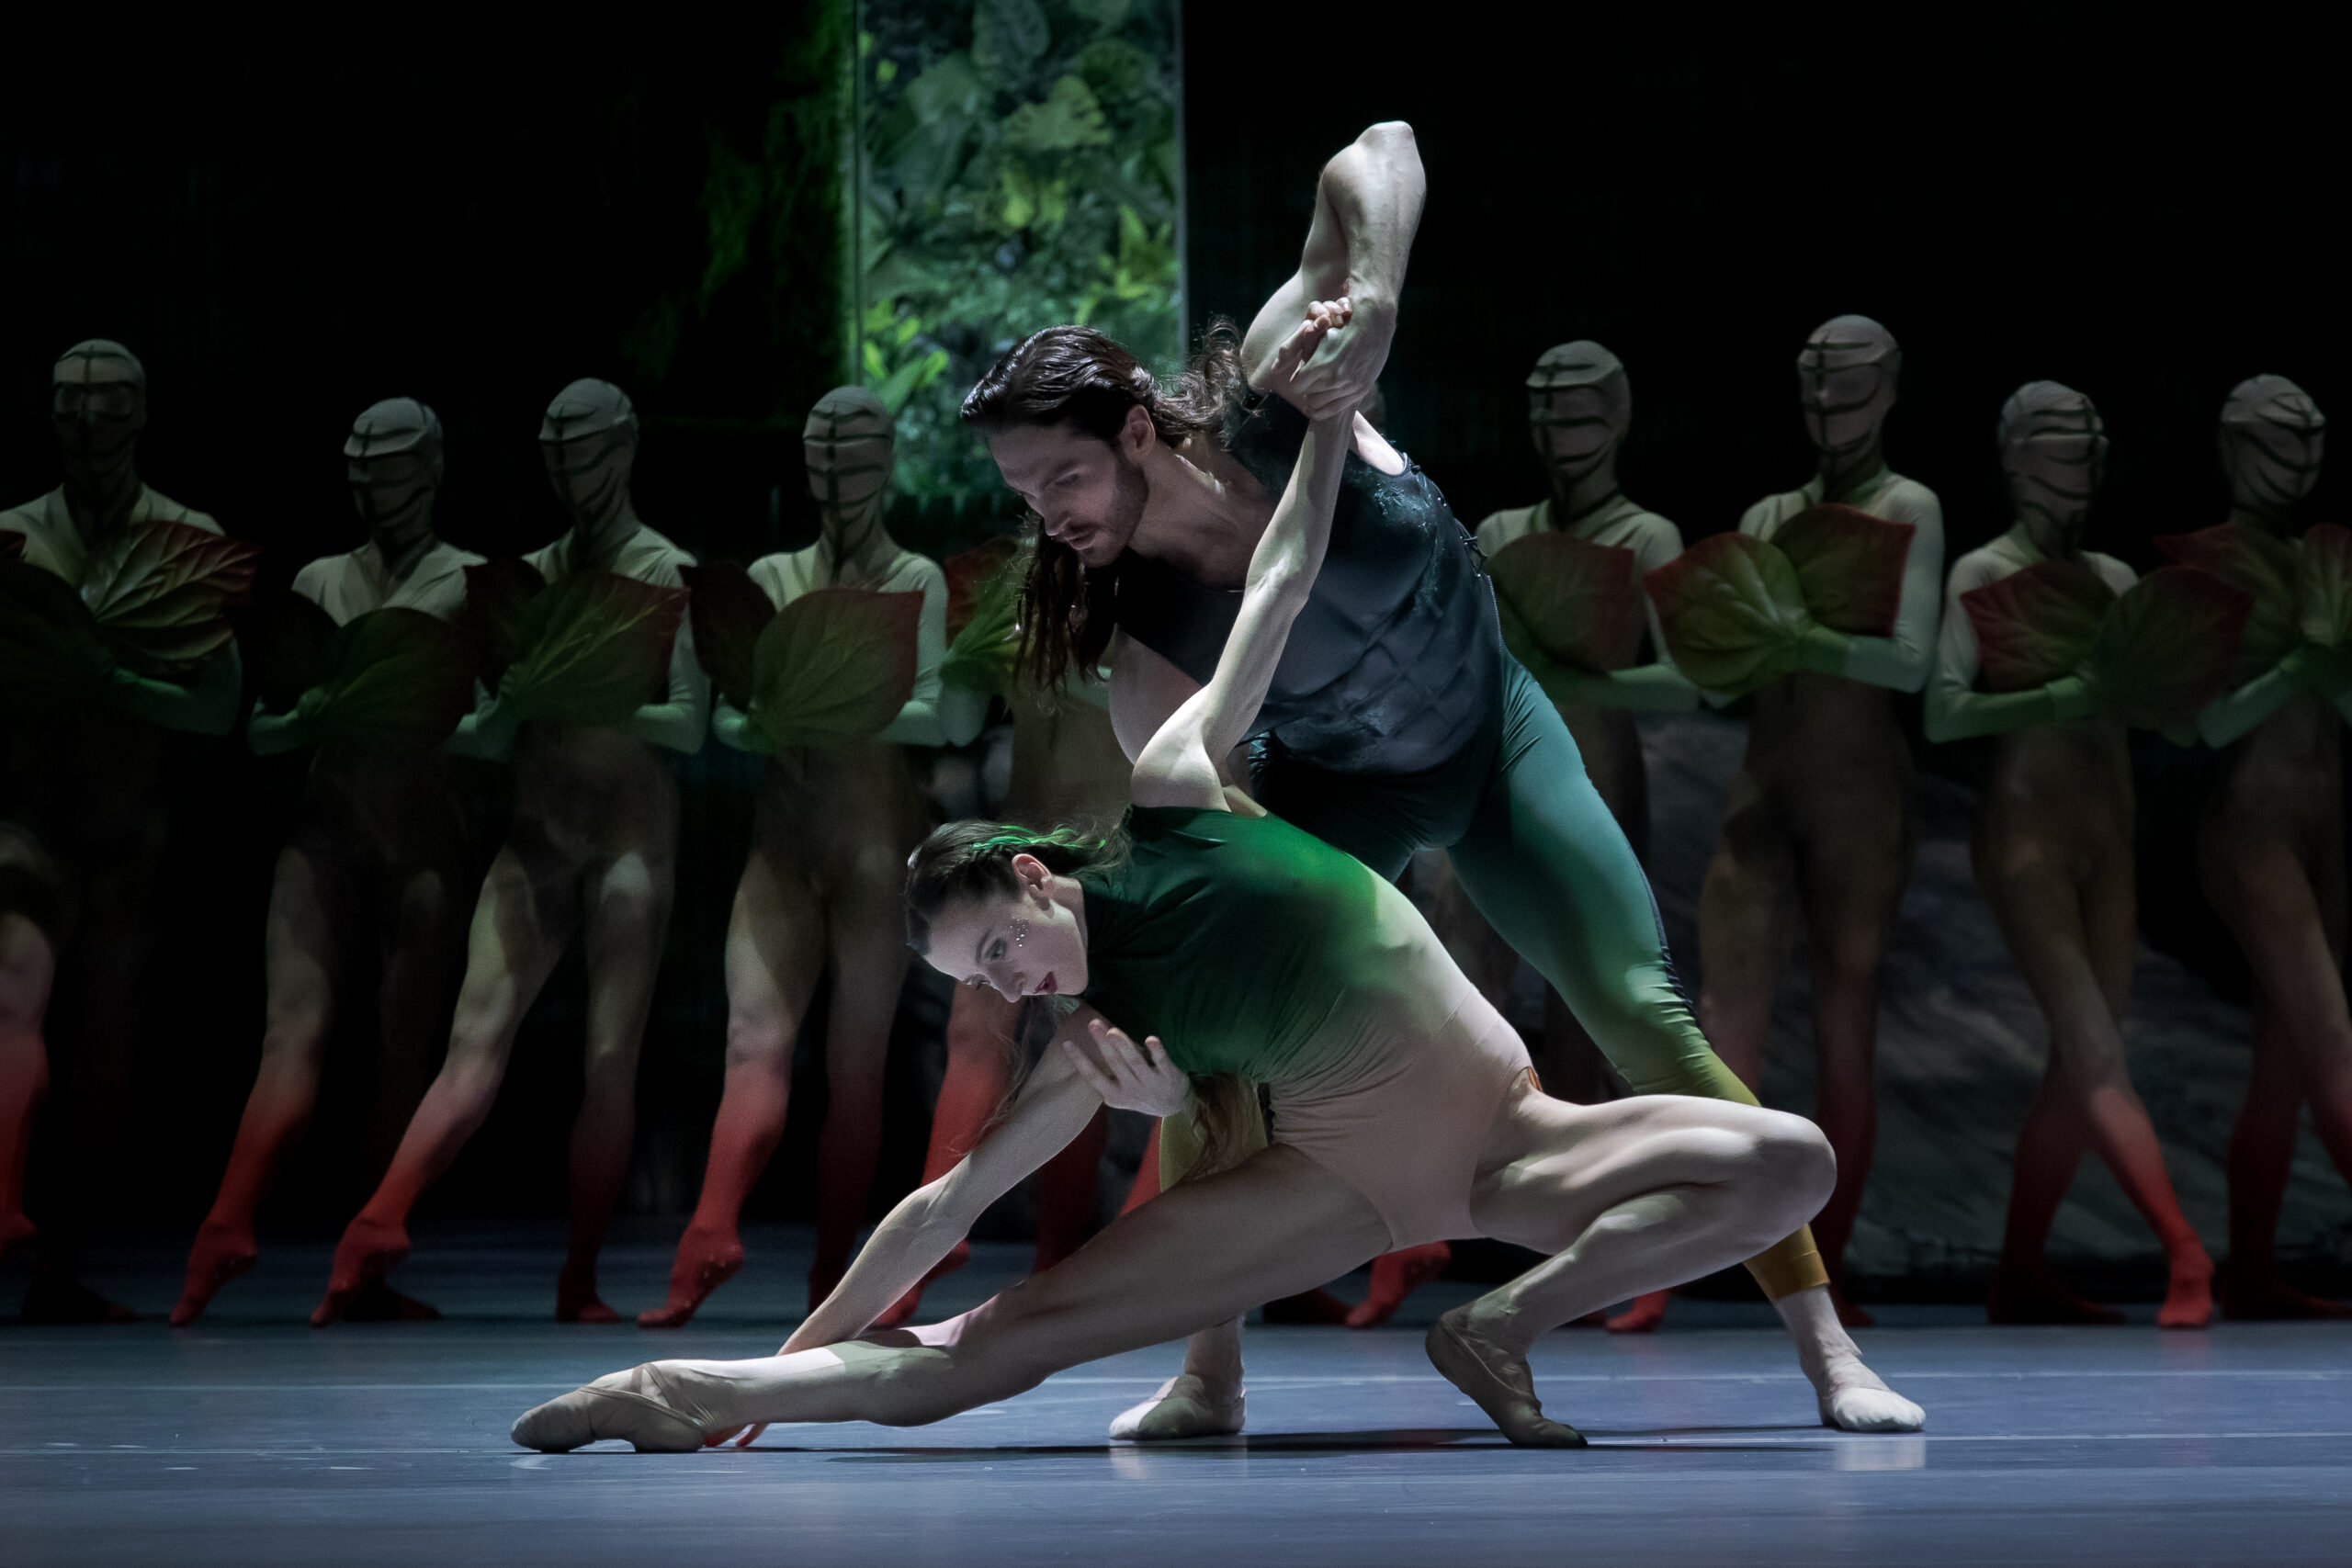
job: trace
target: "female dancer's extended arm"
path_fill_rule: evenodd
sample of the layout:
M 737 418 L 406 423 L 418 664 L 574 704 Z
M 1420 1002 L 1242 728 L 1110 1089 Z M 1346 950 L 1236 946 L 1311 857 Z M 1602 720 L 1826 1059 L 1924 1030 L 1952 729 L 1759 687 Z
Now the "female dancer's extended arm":
M 1231 809 L 1216 763 L 1243 739 L 1260 710 L 1295 620 L 1307 600 L 1326 554 L 1344 459 L 1352 443 L 1352 407 L 1311 423 L 1289 481 L 1251 558 L 1240 608 L 1209 682 L 1185 700 L 1141 749 L 1131 783 L 1131 799 L 1138 806 Z M 1283 361 L 1292 367 L 1300 362 L 1345 310 L 1336 319 L 1321 305 L 1283 347 Z

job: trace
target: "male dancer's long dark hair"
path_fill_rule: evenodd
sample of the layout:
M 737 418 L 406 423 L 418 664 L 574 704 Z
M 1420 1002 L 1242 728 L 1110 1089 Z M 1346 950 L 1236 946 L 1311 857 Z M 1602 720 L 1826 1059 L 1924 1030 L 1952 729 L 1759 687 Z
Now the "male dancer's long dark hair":
M 1111 446 L 1133 407 L 1145 408 L 1160 440 L 1174 445 L 1193 434 L 1221 440 L 1228 410 L 1247 394 L 1238 333 L 1231 319 L 1213 317 L 1186 371 L 1164 386 L 1125 348 L 1094 329 L 1072 325 L 1046 328 L 1020 341 L 978 382 L 961 404 L 962 420 L 982 433 L 1023 425 L 1066 425 Z M 1045 536 L 1033 519 L 1034 549 L 1021 594 L 1019 668 L 1049 697 L 1074 669 L 1081 680 L 1093 678 L 1114 631 L 1117 566 L 1090 571 L 1069 547 Z

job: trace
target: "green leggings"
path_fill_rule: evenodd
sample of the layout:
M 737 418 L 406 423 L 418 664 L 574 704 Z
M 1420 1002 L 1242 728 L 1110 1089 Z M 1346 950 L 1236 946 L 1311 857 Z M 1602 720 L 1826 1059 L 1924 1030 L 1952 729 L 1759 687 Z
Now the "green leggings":
M 1333 773 L 1301 761 L 1274 743 L 1261 750 L 1255 781 L 1259 799 L 1271 810 L 1395 880 L 1418 848 L 1445 847 L 1463 887 L 1495 930 L 1555 987 L 1601 1051 L 1636 1093 L 1683 1094 L 1757 1105 L 1757 1099 L 1708 1046 L 1675 974 L 1646 874 L 1585 771 L 1577 744 L 1547 697 L 1517 661 L 1506 659 L 1502 696 L 1488 722 L 1457 757 L 1424 774 L 1380 777 Z M 1827 1281 L 1808 1229 L 1785 1240 L 1747 1265 L 1771 1300 Z

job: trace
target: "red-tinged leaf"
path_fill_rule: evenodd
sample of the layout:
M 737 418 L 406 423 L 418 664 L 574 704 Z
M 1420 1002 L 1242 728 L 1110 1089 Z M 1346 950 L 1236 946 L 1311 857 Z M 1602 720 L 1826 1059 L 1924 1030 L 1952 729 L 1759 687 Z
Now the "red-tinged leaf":
M 2233 689 L 2275 667 L 2302 638 L 2295 588 L 2299 557 L 2292 546 L 2257 526 L 2227 523 L 2189 534 L 2156 537 L 2154 544 L 2167 560 L 2204 570 L 2229 586 L 2251 596 L 2252 605 L 2229 683 Z
M 684 589 L 658 586 L 605 571 L 573 573 L 530 601 L 522 615 L 525 651 L 506 668 L 499 696 L 517 719 L 586 728 L 620 726 L 645 704 L 657 700 L 664 687 L 673 642 L 690 597 Z
M 787 604 L 761 635 L 756 650 L 755 697 L 747 716 L 756 731 L 775 749 L 831 745 L 870 738 L 892 722 L 912 694 L 918 671 L 917 637 L 923 596 L 919 592 L 883 592 L 828 587 L 805 593 Z
M 776 614 L 773 601 L 742 567 L 729 562 L 680 568 L 691 593 L 690 614 L 696 656 L 718 694 L 740 711 L 748 711 L 754 689 L 755 649 L 760 635 Z
M 474 662 L 467 637 L 460 629 L 427 613 L 402 607 L 386 607 L 356 616 L 338 629 L 323 652 L 321 673 L 310 700 L 313 730 L 322 743 L 374 755 L 412 754 L 435 749 L 447 740 L 473 702 Z
M 473 644 L 481 681 L 493 692 L 499 689 L 507 669 L 528 649 L 531 635 L 526 616 L 528 605 L 548 588 L 544 575 L 526 560 L 509 557 L 466 567 L 467 596 L 460 626 Z
M 2352 531 L 2333 524 L 2318 524 L 2305 530 L 2298 555 L 2299 623 L 2303 638 L 2323 648 L 2340 648 L 2352 638 Z
M 1899 613 L 1905 570 L 1917 525 L 1881 519 L 1842 503 L 1823 503 L 1807 509 L 1781 525 L 1770 542 L 1788 558 L 1796 573 L 1806 606 L 1819 623 L 1842 633 L 1880 637 L 1891 637 Z
M 1606 673 L 1633 664 L 1645 624 L 1635 555 L 1630 549 L 1596 544 L 1562 533 L 1528 534 L 1501 549 L 1488 563 L 1499 605 L 1505 607 L 1504 636 L 1515 657 L 1534 668 L 1539 659 L 1591 673 Z
M 104 701 L 109 676 L 117 662 L 96 622 L 71 585 L 49 570 L 18 560 L 0 564 L 0 710 L 28 716 L 70 715 Z
M 1012 537 L 996 536 L 947 558 L 942 562 L 947 591 L 945 635 L 952 643 L 978 612 L 982 598 L 1021 549 Z
M 2233 588 L 2201 570 L 2176 564 L 2147 574 L 2117 600 L 2101 625 L 2087 664 L 2099 716 L 2160 731 L 2189 720 L 2226 690 L 2253 604 L 2252 595 Z
M 199 671 L 234 640 L 223 608 L 249 592 L 260 547 L 178 523 L 154 522 L 128 526 L 92 553 L 80 587 L 81 596 L 121 663 L 139 673 L 161 680 L 183 680 Z
M 1777 548 L 1743 534 L 1728 533 L 1705 537 L 1645 578 L 1675 665 L 1696 684 L 1720 694 L 1738 695 L 1788 671 L 1795 646 L 1812 625 L 1793 567 Z
M 26 547 L 26 535 L 13 530 L 0 530 L 0 565 L 21 559 Z
M 2089 565 L 2078 560 L 2041 561 L 1960 596 L 1978 640 L 1982 685 L 1988 691 L 2001 693 L 2037 688 L 2080 671 L 2097 640 L 2102 622 L 2117 595 Z
M 941 671 L 943 682 L 986 696 L 1010 694 L 1016 674 L 1020 641 L 1018 617 L 1020 587 L 1028 565 L 1026 556 L 1008 553 L 1001 558 L 994 574 L 980 585 L 964 624 L 956 629 Z
M 265 591 L 229 612 L 240 650 L 248 695 L 273 712 L 286 713 L 320 680 L 327 650 L 339 630 L 332 616 L 315 602 L 288 589 Z

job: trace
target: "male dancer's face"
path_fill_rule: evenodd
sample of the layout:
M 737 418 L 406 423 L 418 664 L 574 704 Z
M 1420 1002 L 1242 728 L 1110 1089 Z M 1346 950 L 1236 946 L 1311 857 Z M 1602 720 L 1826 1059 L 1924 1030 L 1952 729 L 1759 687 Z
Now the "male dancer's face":
M 1125 550 L 1142 518 L 1149 490 L 1139 465 L 1128 451 L 1130 431 L 1122 431 L 1119 444 L 1102 442 L 1068 424 L 1047 426 L 1018 425 L 989 434 L 989 445 L 1006 484 L 1036 512 L 1045 536 L 1067 546 L 1090 568 L 1107 568 Z M 1140 421 L 1150 441 L 1148 416 L 1136 410 L 1129 422 Z
M 1013 861 L 1016 875 L 1028 869 L 1038 879 L 1039 890 L 1025 890 L 1019 897 L 953 904 L 931 922 L 925 960 L 937 971 L 956 982 L 994 990 L 1009 1001 L 1032 996 L 1080 995 L 1088 983 L 1089 970 L 1084 931 L 1074 910 L 1041 891 L 1047 883 L 1060 881 L 1032 857 L 1022 854 Z

